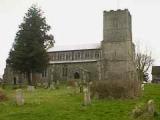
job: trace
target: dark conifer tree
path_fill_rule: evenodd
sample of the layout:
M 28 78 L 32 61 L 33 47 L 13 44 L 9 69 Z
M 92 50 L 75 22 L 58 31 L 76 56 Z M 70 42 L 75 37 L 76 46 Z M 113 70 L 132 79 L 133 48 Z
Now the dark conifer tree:
M 27 74 L 28 82 L 29 85 L 33 84 L 31 83 L 30 74 L 33 73 L 38 72 L 40 73 L 46 69 L 48 64 L 49 59 L 48 58 L 47 51 L 46 51 L 49 47 L 53 46 L 54 42 L 53 36 L 49 34 L 48 33 L 51 28 L 46 22 L 46 18 L 42 16 L 44 15 L 43 14 L 42 10 L 35 5 L 32 5 L 29 9 L 27 13 L 26 13 L 22 23 L 20 24 L 18 32 L 16 34 L 15 40 L 11 50 L 9 54 L 9 56 L 7 60 L 7 64 L 15 71 L 16 71 Z

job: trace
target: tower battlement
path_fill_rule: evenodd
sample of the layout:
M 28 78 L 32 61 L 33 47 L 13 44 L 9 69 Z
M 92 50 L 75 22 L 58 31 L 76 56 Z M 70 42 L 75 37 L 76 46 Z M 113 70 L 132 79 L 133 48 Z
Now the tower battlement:
M 114 11 L 115 10 L 105 11 L 103 13 L 103 40 L 106 41 L 121 41 L 132 40 L 132 33 L 131 20 L 131 16 L 129 11 L 127 10 L 129 9 L 125 9 L 123 10 L 119 9 Z
M 121 10 L 123 9 L 120 9 L 116 10 L 110 10 L 108 11 L 104 10 L 104 13 L 108 13 L 121 12 L 129 12 L 129 10 L 127 9 Z

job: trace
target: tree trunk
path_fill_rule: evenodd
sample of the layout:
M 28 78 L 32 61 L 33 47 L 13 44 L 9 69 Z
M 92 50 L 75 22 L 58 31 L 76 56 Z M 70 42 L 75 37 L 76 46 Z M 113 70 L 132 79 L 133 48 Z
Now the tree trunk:
M 144 75 L 143 77 L 144 74 L 141 70 L 140 75 L 140 79 L 142 84 L 144 80 Z
M 37 85 L 37 73 L 35 72 L 31 72 L 31 80 L 32 84 L 36 89 Z
M 32 72 L 27 72 L 27 75 L 28 85 L 32 85 L 31 76 L 32 78 L 31 73 Z
M 138 72 L 138 76 L 141 83 L 143 83 L 144 79 L 144 78 L 143 74 L 144 75 L 143 71 L 139 70 Z

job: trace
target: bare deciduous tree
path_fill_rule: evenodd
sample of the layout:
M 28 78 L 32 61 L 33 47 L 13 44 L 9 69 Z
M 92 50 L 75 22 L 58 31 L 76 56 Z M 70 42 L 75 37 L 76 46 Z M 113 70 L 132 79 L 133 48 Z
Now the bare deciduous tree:
M 153 64 L 153 60 L 151 56 L 151 52 L 150 54 L 147 54 L 147 52 L 145 53 L 137 53 L 136 56 L 136 65 L 139 79 L 143 82 L 144 80 L 144 76 L 147 72 L 152 64 Z

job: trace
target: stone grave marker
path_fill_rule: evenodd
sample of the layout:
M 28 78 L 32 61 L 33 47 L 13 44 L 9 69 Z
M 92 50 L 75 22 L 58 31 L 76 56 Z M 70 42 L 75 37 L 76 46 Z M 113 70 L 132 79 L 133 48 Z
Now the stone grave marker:
M 154 100 L 149 100 L 147 103 L 147 108 L 148 112 L 150 115 L 154 115 L 154 114 L 156 110 L 155 109 L 155 105 Z
M 22 89 L 17 89 L 16 92 L 16 104 L 20 106 L 24 104 L 24 98 Z
M 84 104 L 85 106 L 91 103 L 90 94 L 89 89 L 86 85 L 85 87 L 83 87 L 84 100 Z
M 31 91 L 31 92 L 35 90 L 35 87 L 33 86 L 28 86 L 27 89 L 27 91 Z

